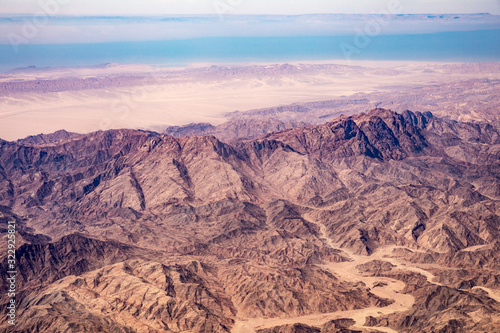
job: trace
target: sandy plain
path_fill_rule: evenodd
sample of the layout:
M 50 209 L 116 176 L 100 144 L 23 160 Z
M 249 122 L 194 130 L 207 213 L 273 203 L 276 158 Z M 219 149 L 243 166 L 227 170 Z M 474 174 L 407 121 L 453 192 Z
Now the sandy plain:
M 228 113 L 236 110 L 240 111 L 351 96 L 358 93 L 399 92 L 404 88 L 434 85 L 478 79 L 496 80 L 500 78 L 499 64 L 477 68 L 453 64 L 436 63 L 353 61 L 330 61 L 286 64 L 231 64 L 221 65 L 199 64 L 181 68 L 159 68 L 143 65 L 126 65 L 110 64 L 83 68 L 29 68 L 14 70 L 0 75 L 0 139 L 13 140 L 41 133 L 49 133 L 62 129 L 80 133 L 113 128 L 136 128 L 157 130 L 169 126 L 203 122 L 216 125 L 225 121 Z

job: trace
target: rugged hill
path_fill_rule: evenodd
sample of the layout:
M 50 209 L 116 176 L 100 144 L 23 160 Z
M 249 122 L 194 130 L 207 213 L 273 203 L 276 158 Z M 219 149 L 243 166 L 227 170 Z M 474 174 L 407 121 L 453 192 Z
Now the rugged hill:
M 448 330 L 459 326 L 486 330 L 498 327 L 498 260 L 500 177 L 500 129 L 489 123 L 465 123 L 442 119 L 427 113 L 406 111 L 400 114 L 377 108 L 367 114 L 340 117 L 326 124 L 280 131 L 229 145 L 212 136 L 175 138 L 169 135 L 133 130 L 115 130 L 79 135 L 61 133 L 14 142 L 0 141 L 0 217 L 4 223 L 14 219 L 18 225 L 19 319 L 18 331 L 78 331 L 149 332 L 174 331 L 217 332 L 237 331 L 246 325 L 262 332 L 296 332 L 301 322 L 313 331 L 374 331 L 373 326 L 388 326 L 402 332 Z M 365 258 L 389 261 L 398 268 L 388 273 L 375 268 L 353 268 Z M 387 309 L 387 317 L 365 319 L 363 313 L 373 308 Z M 405 301 L 398 301 L 393 287 L 404 282 Z M 328 314 L 316 325 L 309 325 L 306 319 L 319 313 Z M 350 325 L 332 322 L 342 316 L 353 320 Z M 439 302 L 429 302 L 426 293 L 439 294 Z M 371 278 L 380 277 L 388 281 L 371 286 Z M 456 313 L 460 304 L 466 304 L 465 315 Z M 490 288 L 477 297 L 477 287 Z M 440 282 L 429 281 L 432 275 Z

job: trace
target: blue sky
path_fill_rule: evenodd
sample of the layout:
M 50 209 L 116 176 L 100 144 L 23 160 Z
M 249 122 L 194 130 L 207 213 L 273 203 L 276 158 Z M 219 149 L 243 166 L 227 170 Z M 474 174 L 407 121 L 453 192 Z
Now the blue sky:
M 58 3 L 57 14 L 86 15 L 139 15 L 192 14 L 214 14 L 222 8 L 229 14 L 297 14 L 320 13 L 376 13 L 387 8 L 391 2 L 400 2 L 403 13 L 481 13 L 488 12 L 494 14 L 500 14 L 500 0 L 347 0 L 213 0 L 2 0 L 0 6 L 0 13 L 15 13 L 34 14 L 41 11 L 44 4 Z

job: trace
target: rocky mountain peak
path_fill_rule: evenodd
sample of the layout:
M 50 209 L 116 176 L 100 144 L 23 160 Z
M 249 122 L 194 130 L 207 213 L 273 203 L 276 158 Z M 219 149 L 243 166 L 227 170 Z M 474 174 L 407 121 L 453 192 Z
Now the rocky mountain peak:
M 428 143 L 422 133 L 433 114 L 414 113 L 410 111 L 406 111 L 402 114 L 383 109 L 375 109 L 368 113 L 349 117 L 341 117 L 324 125 L 314 126 L 280 132 L 265 137 L 267 138 L 283 142 L 299 152 L 307 153 L 326 161 L 345 157 L 362 155 L 383 160 L 392 159 L 402 159 L 419 152 L 428 147 Z

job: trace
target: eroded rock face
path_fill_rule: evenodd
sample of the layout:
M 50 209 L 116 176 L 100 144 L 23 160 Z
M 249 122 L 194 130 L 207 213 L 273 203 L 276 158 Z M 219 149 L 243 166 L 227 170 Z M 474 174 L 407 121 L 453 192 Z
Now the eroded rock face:
M 29 296 L 23 299 L 22 305 L 27 309 L 26 316 L 30 315 L 43 321 L 55 329 L 59 328 L 61 320 L 69 328 L 80 320 L 70 316 L 72 309 L 57 308 L 58 303 L 63 307 L 66 302 L 74 305 L 85 317 L 95 313 L 100 313 L 102 317 L 112 317 L 114 322 L 133 327 L 134 331 L 168 331 L 227 332 L 233 321 L 229 319 L 235 314 L 230 301 L 219 290 L 206 287 L 208 281 L 193 271 L 201 269 L 198 262 L 194 262 L 186 265 L 166 266 L 158 263 L 133 260 L 109 266 L 76 277 L 72 276 L 62 279 L 36 296 Z M 28 328 L 28 325 L 20 325 Z
M 321 264 L 351 260 L 341 249 L 368 256 L 384 246 L 401 246 L 390 255 L 413 263 L 461 268 L 449 274 L 437 270 L 433 272 L 445 286 L 428 285 L 424 276 L 398 269 L 385 262 L 374 262 L 357 267 L 365 274 L 378 274 L 406 282 L 405 292 L 413 294 L 417 302 L 409 313 L 385 317 L 386 324 L 405 332 L 472 327 L 471 320 L 456 310 L 465 305 L 468 312 L 481 311 L 481 318 L 490 318 L 497 305 L 486 295 L 473 294 L 475 285 L 497 288 L 500 191 L 500 130 L 492 124 L 452 122 L 424 113 L 407 111 L 401 114 L 378 108 L 367 114 L 340 118 L 323 125 L 290 129 L 230 145 L 211 136 L 178 138 L 145 131 L 117 130 L 80 135 L 61 133 L 12 142 L 0 141 L 0 221 L 16 220 L 19 232 L 17 257 L 19 268 L 20 330 L 149 332 L 174 331 L 217 332 L 231 331 L 236 318 L 291 317 L 387 305 L 391 303 L 369 292 L 367 285 L 339 279 Z M 493 319 L 476 327 L 497 327 Z M 329 328 L 348 333 L 349 326 Z M 6 229 L 2 229 L 2 244 L 6 244 Z M 320 326 L 309 329 L 325 331 Z M 375 317 L 370 323 L 380 324 Z
M 257 331 L 260 333 L 321 333 L 320 329 L 303 324 L 294 324 L 292 325 L 288 325 L 278 326 L 271 329 L 264 329 Z
M 316 327 L 298 323 L 278 326 L 272 327 L 274 328 L 261 329 L 256 332 L 261 333 L 361 333 L 368 332 L 365 330 L 354 330 L 348 328 L 355 324 L 355 320 L 344 318 L 333 320 L 327 322 L 321 327 Z

